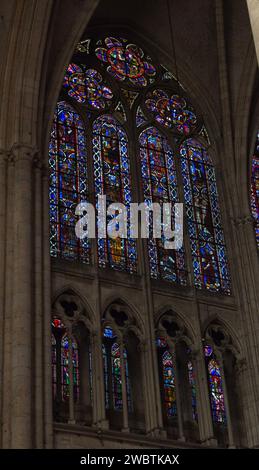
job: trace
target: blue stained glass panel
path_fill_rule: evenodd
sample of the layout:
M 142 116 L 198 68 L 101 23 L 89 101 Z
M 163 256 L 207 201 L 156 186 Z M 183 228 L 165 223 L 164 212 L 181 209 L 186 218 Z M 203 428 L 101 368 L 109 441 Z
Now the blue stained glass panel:
M 51 256 L 64 258 L 68 260 L 77 260 L 87 263 L 89 262 L 89 242 L 87 239 L 81 240 L 76 237 L 75 231 L 75 227 L 77 220 L 75 214 L 76 207 L 80 202 L 87 201 L 88 196 L 86 142 L 83 124 L 79 116 L 70 105 L 64 102 L 59 102 L 56 109 L 51 134 L 49 149 L 50 183 L 49 193 L 50 207 L 50 250 Z
M 259 249 L 259 131 L 258 131 L 254 154 L 252 161 L 251 185 L 251 207 L 252 215 L 254 219 L 254 223 L 256 239 L 257 245 Z
M 93 159 L 94 169 L 95 195 L 106 195 L 107 206 L 113 203 L 122 203 L 127 207 L 128 223 L 128 239 L 118 237 L 114 239 L 108 237 L 105 239 L 98 239 L 98 255 L 100 267 L 110 267 L 116 270 L 134 273 L 137 269 L 137 254 L 136 241 L 129 237 L 130 227 L 129 208 L 132 201 L 132 196 L 130 166 L 127 137 L 123 129 L 112 116 L 104 115 L 95 121 L 93 127 Z M 113 217 L 107 217 L 107 224 L 111 221 Z
M 179 202 L 178 196 L 176 172 L 173 152 L 168 143 L 166 138 L 154 127 L 150 127 L 141 133 L 139 137 L 142 180 L 142 184 L 144 196 L 144 201 L 148 204 L 155 203 L 159 203 L 161 207 L 163 203 L 172 203 Z M 164 248 L 163 234 L 161 239 L 148 238 L 148 246 L 151 277 L 158 279 L 159 278 L 177 283 L 185 286 L 187 282 L 184 249 L 174 250 L 169 250 Z M 172 227 L 174 227 L 174 222 L 172 217 Z
M 231 284 L 224 237 L 221 220 L 218 195 L 214 168 L 206 150 L 202 146 L 199 142 L 189 138 L 181 147 L 180 152 L 186 210 L 193 262 L 194 275 L 194 279 L 196 287 L 202 289 L 204 288 L 212 292 L 218 292 L 229 295 L 231 291 Z

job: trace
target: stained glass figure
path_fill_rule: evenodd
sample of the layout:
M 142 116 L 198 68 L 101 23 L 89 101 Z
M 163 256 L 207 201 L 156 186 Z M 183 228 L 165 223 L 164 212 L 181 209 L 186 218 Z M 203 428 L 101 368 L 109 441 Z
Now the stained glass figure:
M 195 376 L 193 364 L 191 360 L 189 360 L 187 364 L 188 370 L 188 376 L 191 394 L 192 415 L 193 420 L 197 422 L 198 421 L 197 404 L 196 389 Z
M 177 179 L 173 152 L 168 143 L 167 139 L 154 127 L 150 127 L 141 133 L 139 138 L 142 180 L 144 199 L 145 203 L 159 203 L 160 205 L 167 202 L 174 203 L 178 201 Z M 151 277 L 163 279 L 184 285 L 186 285 L 186 273 L 184 252 L 183 248 L 176 250 L 164 249 L 164 239 L 162 235 L 162 239 L 149 238 L 147 241 L 148 245 L 150 268 Z M 172 219 L 172 226 L 174 229 L 174 222 Z
M 49 196 L 50 200 L 50 250 L 51 256 L 64 258 L 68 260 L 78 260 L 89 263 L 89 242 L 87 239 L 81 240 L 76 237 L 75 231 L 75 227 L 77 220 L 75 214 L 76 206 L 82 201 L 88 200 L 86 144 L 85 133 L 81 119 L 71 106 L 64 102 L 58 102 L 52 127 L 49 148 L 50 182 Z
M 121 366 L 120 349 L 118 344 L 114 343 L 112 346 L 111 350 L 112 370 L 112 378 L 113 404 L 113 408 L 116 410 L 122 410 L 123 406 L 122 395 L 122 385 L 121 370 Z
M 157 122 L 169 129 L 173 129 L 182 134 L 187 135 L 194 130 L 197 123 L 197 118 L 191 106 L 187 104 L 186 100 L 184 98 L 177 95 L 168 96 L 166 92 L 160 89 L 156 89 L 147 94 L 145 103 L 147 108 L 154 116 Z
M 224 398 L 222 378 L 220 367 L 215 355 L 211 346 L 205 348 L 205 356 L 207 365 L 208 375 L 208 382 L 209 386 L 212 417 L 214 423 L 222 425 L 226 425 L 226 414 Z
M 162 337 L 158 337 L 156 340 L 158 355 L 160 374 L 162 394 L 162 401 L 165 412 L 167 418 L 173 418 L 177 416 L 176 392 L 175 381 L 175 367 L 174 358 L 172 354 L 170 353 L 168 344 L 166 339 Z
M 122 128 L 113 117 L 105 115 L 95 121 L 93 127 L 93 157 L 94 169 L 95 191 L 96 197 L 99 195 L 106 195 L 107 202 L 107 206 L 113 203 L 123 203 L 129 210 L 132 200 L 130 166 L 127 136 Z M 100 267 L 110 267 L 114 269 L 122 271 L 135 272 L 137 264 L 137 256 L 136 241 L 128 237 L 127 239 L 118 237 L 114 239 L 108 237 L 105 239 L 98 239 L 98 254 Z M 128 235 L 130 230 L 130 226 L 128 222 Z M 111 220 L 108 216 L 107 223 Z M 128 211 L 128 220 L 130 220 Z
M 61 376 L 62 401 L 67 401 L 69 398 L 70 393 L 69 388 L 70 381 L 69 372 L 69 343 L 68 336 L 64 335 L 61 342 L 61 371 L 62 369 Z
M 97 70 L 88 68 L 83 65 L 79 65 L 72 63 L 68 67 L 63 82 L 63 86 L 70 97 L 81 103 L 86 103 L 92 108 L 98 110 L 102 110 L 108 107 L 113 97 L 113 94 L 111 90 L 103 81 L 102 75 Z
M 136 45 L 128 42 L 126 39 L 119 38 L 107 37 L 102 43 L 101 47 L 97 47 L 95 51 L 97 58 L 102 62 L 107 65 L 107 72 L 121 82 L 131 84 L 140 87 L 146 86 L 149 82 L 150 78 L 156 76 L 156 70 L 150 59 L 148 61 L 142 49 Z
M 79 400 L 79 370 L 78 351 L 78 347 L 76 342 L 74 339 L 70 339 L 66 333 L 62 338 L 61 345 L 61 378 L 62 400 L 67 401 L 70 395 L 70 376 L 69 371 L 72 364 L 73 370 L 73 386 L 74 400 L 77 401 Z M 72 362 L 70 356 L 70 351 L 69 342 L 72 341 Z
M 230 293 L 230 277 L 227 259 L 226 249 L 221 220 L 218 195 L 214 167 L 207 152 L 198 141 L 189 138 L 180 148 L 182 172 L 186 210 L 192 254 L 195 284 L 197 288 L 204 288 L 212 292 L 218 292 L 229 295 Z
M 254 154 L 252 161 L 251 187 L 251 205 L 252 215 L 254 219 L 255 230 L 257 245 L 259 249 L 259 131 L 258 131 Z
M 54 400 L 56 398 L 57 390 L 57 353 L 56 346 L 57 346 L 55 337 L 53 333 L 52 333 L 51 337 L 52 343 L 52 380 L 53 396 Z
M 147 123 L 146 117 L 145 116 L 140 106 L 137 108 L 136 117 L 136 123 L 137 127 L 139 127 L 144 124 Z
M 105 395 L 105 405 L 106 409 L 109 409 L 110 407 L 110 403 L 109 384 L 109 372 L 108 353 L 108 345 L 106 345 L 102 344 L 102 348 L 103 364 L 104 375 Z
M 139 93 L 130 90 L 122 89 L 121 88 L 121 92 L 123 96 L 124 97 L 126 102 L 131 110 L 135 102 L 139 95 Z
M 172 355 L 169 351 L 165 351 L 162 356 L 163 377 L 164 395 L 164 405 L 166 410 L 166 414 L 168 418 L 173 418 L 177 416 L 176 398 L 175 381 L 175 376 L 173 359 Z
M 121 356 L 119 344 L 116 341 L 116 336 L 110 327 L 106 327 L 104 330 L 104 340 L 102 348 L 104 372 L 105 394 L 106 409 L 113 409 L 119 411 L 123 409 L 122 388 Z M 127 399 L 128 411 L 131 412 L 133 411 L 132 395 L 129 375 L 127 351 L 124 348 L 124 362 L 126 385 Z

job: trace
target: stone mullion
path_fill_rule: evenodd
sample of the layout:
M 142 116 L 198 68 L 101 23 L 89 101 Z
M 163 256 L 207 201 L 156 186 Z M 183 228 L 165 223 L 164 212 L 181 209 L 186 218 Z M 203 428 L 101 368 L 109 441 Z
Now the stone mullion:
M 208 381 L 207 374 L 204 357 L 203 349 L 201 348 L 195 355 L 196 384 L 197 388 L 198 404 L 198 420 L 200 436 L 201 442 L 207 445 L 215 445 L 216 441 L 214 436 L 214 432 L 211 413 L 211 407 L 209 395 Z
M 176 402 L 177 412 L 178 434 L 178 439 L 181 441 L 185 441 L 184 432 L 183 421 L 182 406 L 180 394 L 180 387 L 178 370 L 177 363 L 176 351 L 175 344 L 171 344 L 170 347 L 170 352 L 172 356 L 174 372 L 175 372 L 175 382 Z
M 119 343 L 120 355 L 120 359 L 121 379 L 122 392 L 123 418 L 123 427 L 122 431 L 125 432 L 129 432 L 128 413 L 128 403 L 127 396 L 126 375 L 125 369 L 124 350 L 124 346 L 122 338 Z
M 144 240 L 138 240 L 139 258 L 139 263 L 142 268 L 138 270 L 142 275 L 143 297 L 143 303 L 145 307 L 147 315 L 146 332 L 147 349 L 148 349 L 146 356 L 146 366 L 150 372 L 147 378 L 148 380 L 145 387 L 147 393 L 146 398 L 149 410 L 149 415 L 150 429 L 147 429 L 147 432 L 152 433 L 163 432 L 163 422 L 161 405 L 160 390 L 158 367 L 155 334 L 155 327 L 153 295 L 150 276 L 150 269 L 148 251 L 147 240 L 143 239 Z M 139 155 L 138 132 L 133 132 L 133 143 L 135 140 L 135 144 L 132 143 L 131 148 L 132 152 L 132 169 L 136 169 L 133 174 L 136 188 L 135 195 L 137 201 L 144 201 L 142 185 L 141 164 Z M 135 159 L 133 159 L 133 155 L 135 155 Z
M 230 411 L 228 393 L 228 391 L 225 378 L 224 365 L 222 354 L 218 354 L 220 353 L 218 351 L 217 356 L 219 362 L 221 375 L 224 400 L 225 408 L 227 420 L 227 431 L 229 443 L 229 448 L 235 448 L 234 441 L 232 425 L 232 419 Z

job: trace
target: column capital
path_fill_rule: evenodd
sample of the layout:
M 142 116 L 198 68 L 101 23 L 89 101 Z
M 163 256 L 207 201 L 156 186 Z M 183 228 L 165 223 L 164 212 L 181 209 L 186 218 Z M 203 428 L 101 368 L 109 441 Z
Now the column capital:
M 247 361 L 245 357 L 241 357 L 237 359 L 235 366 L 235 370 L 237 374 L 237 375 L 241 374 L 247 370 L 248 368 L 248 366 Z
M 1 165 L 5 164 L 8 160 L 10 155 L 10 152 L 8 150 L 0 148 L 0 165 Z
M 15 162 L 20 161 L 28 161 L 32 163 L 38 162 L 39 160 L 39 152 L 37 148 L 33 146 L 27 144 L 21 143 L 15 143 L 12 147 L 10 152 Z
M 251 214 L 246 215 L 248 214 L 238 217 L 234 218 L 232 218 L 232 221 L 235 227 L 239 227 L 239 226 L 251 224 L 252 225 L 254 224 L 254 220 Z

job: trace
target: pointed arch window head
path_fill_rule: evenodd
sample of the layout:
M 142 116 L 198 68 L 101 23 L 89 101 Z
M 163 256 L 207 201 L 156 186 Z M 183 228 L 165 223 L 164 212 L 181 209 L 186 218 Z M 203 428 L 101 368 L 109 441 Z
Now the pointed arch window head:
M 178 196 L 177 179 L 173 152 L 168 143 L 167 139 L 154 127 L 150 127 L 142 132 L 139 136 L 141 168 L 143 193 L 145 202 L 149 204 L 154 203 L 158 203 L 161 205 L 166 202 L 174 203 L 179 201 Z M 164 248 L 164 242 L 163 238 L 159 239 L 149 238 L 148 243 L 149 258 L 151 277 L 165 279 L 182 285 L 186 285 L 187 279 L 184 252 L 183 247 L 179 250 L 168 250 Z
M 251 208 L 252 214 L 254 221 L 256 241 L 259 249 L 259 132 L 258 130 L 256 143 L 254 153 L 252 160 L 251 184 Z
M 88 182 L 85 132 L 83 124 L 79 116 L 71 106 L 64 101 L 58 103 L 56 108 L 49 147 L 50 185 L 49 191 L 50 207 L 50 250 L 51 256 L 64 258 L 68 260 L 79 260 L 83 262 L 89 263 L 89 241 L 86 239 L 80 240 L 76 237 L 75 230 L 75 226 L 76 222 L 75 213 L 76 206 L 82 201 L 86 201 L 88 197 Z
M 80 66 L 72 62 L 68 67 L 63 82 L 63 86 L 70 97 L 74 99 L 79 103 L 84 103 L 96 110 L 102 110 L 110 106 L 113 98 L 112 90 L 103 82 L 102 75 L 97 70 L 81 65 Z
M 128 140 L 125 132 L 123 129 L 112 116 L 104 115 L 97 119 L 93 125 L 93 155 L 94 171 L 95 195 L 106 195 L 107 206 L 113 203 L 122 203 L 126 206 L 129 222 L 129 210 L 132 199 L 130 164 L 128 149 Z M 118 237 L 113 239 L 108 237 L 105 239 L 98 239 L 98 255 L 100 267 L 109 267 L 121 271 L 135 272 L 137 268 L 137 254 L 136 241 L 128 237 L 127 239 Z M 112 222 L 112 216 L 107 218 L 107 223 L 115 223 L 116 225 L 116 219 Z M 129 236 L 130 227 L 128 222 L 128 234 Z
M 180 149 L 182 173 L 186 210 L 191 247 L 193 264 L 195 285 L 199 288 L 204 288 L 213 292 L 220 292 L 226 294 L 230 294 L 230 277 L 228 265 L 225 241 L 221 222 L 221 218 L 214 166 L 213 165 L 205 148 L 197 141 L 193 139 L 187 139 Z
M 219 363 L 215 355 L 211 346 L 207 345 L 204 350 L 206 362 L 207 363 L 208 381 L 210 396 L 211 407 L 213 423 L 226 425 L 226 414 L 224 397 L 222 376 Z

